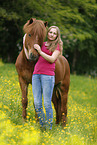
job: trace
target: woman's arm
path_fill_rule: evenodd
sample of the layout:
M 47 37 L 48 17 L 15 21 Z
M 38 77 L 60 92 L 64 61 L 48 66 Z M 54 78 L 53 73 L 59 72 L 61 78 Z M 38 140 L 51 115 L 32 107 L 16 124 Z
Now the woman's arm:
M 41 49 L 39 45 L 37 44 L 35 44 L 34 47 L 42 57 L 48 61 L 48 62 L 53 63 L 57 58 L 60 54 L 60 51 L 59 50 L 55 50 L 52 54 L 51 56 L 41 51 Z

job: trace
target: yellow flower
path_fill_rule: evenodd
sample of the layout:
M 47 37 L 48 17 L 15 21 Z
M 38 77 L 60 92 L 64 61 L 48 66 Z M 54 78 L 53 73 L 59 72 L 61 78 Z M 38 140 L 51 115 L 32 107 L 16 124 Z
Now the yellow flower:
M 25 145 L 31 145 L 31 144 L 35 145 L 39 143 L 39 138 L 40 140 L 39 134 L 32 126 L 31 130 L 33 131 L 26 130 L 28 129 L 24 130 L 23 134 L 22 132 L 23 139 L 22 144 Z

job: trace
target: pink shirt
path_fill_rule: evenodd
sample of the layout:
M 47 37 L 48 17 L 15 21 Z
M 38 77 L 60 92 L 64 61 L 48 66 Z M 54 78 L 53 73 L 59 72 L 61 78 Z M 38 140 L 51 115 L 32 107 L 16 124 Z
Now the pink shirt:
M 54 76 L 55 74 L 54 70 L 55 72 L 55 62 L 53 63 L 51 63 L 46 60 L 41 56 L 39 56 L 39 58 L 34 68 L 34 70 L 33 74 L 41 74 L 50 75 Z M 41 50 L 47 54 L 51 56 L 53 52 L 50 52 L 45 45 L 46 42 L 44 42 L 42 47 Z M 57 50 L 61 51 L 60 50 L 59 47 L 59 43 L 56 49 Z

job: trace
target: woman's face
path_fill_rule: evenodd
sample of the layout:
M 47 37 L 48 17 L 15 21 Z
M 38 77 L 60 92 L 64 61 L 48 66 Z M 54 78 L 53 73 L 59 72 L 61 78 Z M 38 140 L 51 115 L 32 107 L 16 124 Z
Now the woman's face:
M 49 32 L 48 33 L 48 39 L 52 41 L 53 40 L 55 40 L 57 36 L 57 29 L 55 28 L 51 28 Z

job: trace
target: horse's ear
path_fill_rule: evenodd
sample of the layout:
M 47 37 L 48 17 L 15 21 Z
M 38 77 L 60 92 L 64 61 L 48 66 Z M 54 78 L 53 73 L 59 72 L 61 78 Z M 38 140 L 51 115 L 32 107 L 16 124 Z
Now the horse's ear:
M 47 21 L 45 23 L 44 21 L 45 28 L 48 24 L 48 22 Z
M 37 18 L 32 18 L 29 20 L 29 24 L 32 24 L 36 19 Z
M 33 18 L 31 18 L 29 22 L 29 24 L 32 24 L 33 22 Z

